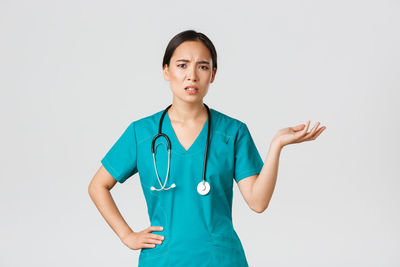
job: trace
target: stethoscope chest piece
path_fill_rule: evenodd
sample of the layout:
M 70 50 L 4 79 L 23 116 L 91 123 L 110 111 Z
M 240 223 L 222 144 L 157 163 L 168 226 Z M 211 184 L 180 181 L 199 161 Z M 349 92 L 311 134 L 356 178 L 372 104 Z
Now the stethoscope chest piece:
M 210 190 L 210 186 L 208 182 L 206 181 L 202 181 L 198 183 L 197 190 L 200 195 L 204 195 L 208 194 L 208 193 Z

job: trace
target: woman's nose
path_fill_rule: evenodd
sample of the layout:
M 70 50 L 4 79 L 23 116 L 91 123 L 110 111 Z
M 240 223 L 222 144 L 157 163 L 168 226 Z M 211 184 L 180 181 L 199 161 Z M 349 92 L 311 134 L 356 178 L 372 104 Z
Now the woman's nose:
M 197 80 L 197 75 L 195 67 L 191 67 L 193 68 L 188 68 L 187 78 L 193 81 Z

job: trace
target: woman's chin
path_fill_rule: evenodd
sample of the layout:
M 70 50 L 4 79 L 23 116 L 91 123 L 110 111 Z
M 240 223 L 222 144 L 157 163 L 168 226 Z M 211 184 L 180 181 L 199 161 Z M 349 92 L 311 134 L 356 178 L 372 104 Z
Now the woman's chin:
M 190 95 L 186 95 L 182 96 L 179 96 L 178 98 L 183 101 L 189 103 L 195 104 L 196 103 L 202 103 L 203 101 L 204 96 L 200 95 L 194 95 L 196 96 Z

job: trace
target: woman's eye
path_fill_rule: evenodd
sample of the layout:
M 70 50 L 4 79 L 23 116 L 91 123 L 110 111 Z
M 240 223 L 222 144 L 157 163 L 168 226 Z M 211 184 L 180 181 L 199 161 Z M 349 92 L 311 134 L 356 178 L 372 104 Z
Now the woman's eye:
M 178 65 L 177 66 L 177 67 L 182 68 L 183 68 L 187 65 L 183 63 Z M 199 67 L 202 68 L 204 70 L 208 70 L 209 69 L 208 66 L 203 66 L 205 65 Z

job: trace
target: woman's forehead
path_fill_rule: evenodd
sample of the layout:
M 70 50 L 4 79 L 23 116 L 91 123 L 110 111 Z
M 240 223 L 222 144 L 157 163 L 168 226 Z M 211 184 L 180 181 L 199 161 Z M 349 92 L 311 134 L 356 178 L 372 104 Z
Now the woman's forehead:
M 190 58 L 196 58 L 202 60 L 209 60 L 211 57 L 210 53 L 208 49 L 202 42 L 198 41 L 185 41 L 176 48 L 172 56 L 172 58 L 177 59 L 186 59 L 190 60 Z

